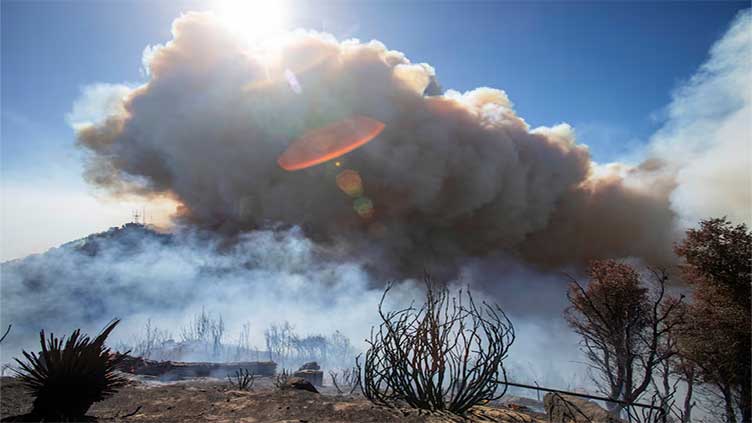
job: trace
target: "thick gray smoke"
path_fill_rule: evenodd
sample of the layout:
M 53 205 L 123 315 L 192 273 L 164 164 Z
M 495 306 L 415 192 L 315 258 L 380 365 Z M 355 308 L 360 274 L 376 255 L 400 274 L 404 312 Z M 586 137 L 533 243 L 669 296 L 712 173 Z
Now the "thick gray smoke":
M 669 206 L 672 181 L 655 181 L 648 166 L 618 172 L 593 165 L 586 147 L 576 144 L 573 131 L 567 124 L 531 129 L 514 111 L 504 91 L 484 87 L 463 94 L 451 91 L 437 96 L 435 72 L 428 64 L 413 64 L 403 55 L 377 42 L 337 41 L 327 35 L 298 31 L 271 45 L 247 44 L 227 30 L 212 14 L 189 13 L 174 21 L 173 40 L 150 51 L 149 82 L 126 95 L 119 113 L 78 130 L 79 143 L 90 152 L 86 178 L 112 191 L 171 196 L 182 204 L 179 218 L 228 234 L 266 226 L 268 222 L 300 225 L 315 240 L 344 242 L 353 253 L 370 252 L 412 271 L 423 265 L 503 250 L 544 266 L 578 263 L 593 257 L 639 256 L 655 262 L 669 262 L 674 215 Z M 333 162 L 294 172 L 282 170 L 275 159 L 295 140 L 310 130 L 353 115 L 363 115 L 385 122 L 386 128 L 375 140 L 342 158 L 339 169 Z M 366 221 L 353 211 L 352 202 L 335 184 L 336 173 L 345 167 L 358 172 L 376 213 Z M 289 82 L 289 74 L 295 75 L 295 87 Z
M 166 236 L 136 225 L 130 225 L 67 244 L 42 254 L 1 264 L 2 277 L 0 321 L 13 324 L 13 330 L 0 347 L 0 362 L 7 363 L 20 355 L 20 350 L 37 351 L 39 329 L 59 335 L 68 334 L 77 326 L 90 334 L 96 333 L 114 316 L 124 320 L 109 342 L 116 347 L 125 343 L 130 347 L 146 336 L 144 328 L 148 320 L 156 328 L 169 332 L 167 337 L 178 341 L 192 318 L 204 310 L 215 319 L 221 316 L 227 326 L 222 344 L 231 347 L 240 343 L 244 325 L 248 325 L 247 342 L 257 349 L 265 351 L 264 331 L 272 325 L 292 324 L 299 335 L 329 334 L 339 331 L 350 339 L 356 351 L 362 349 L 371 325 L 378 323 L 377 306 L 382 294 L 382 288 L 372 286 L 370 275 L 360 263 L 348 259 L 339 251 L 321 247 L 305 237 L 299 229 L 254 231 L 245 233 L 229 245 L 215 233 L 182 229 Z M 517 377 L 557 383 L 575 373 L 576 338 L 562 329 L 563 322 L 554 320 L 563 306 L 562 287 L 553 275 L 545 276 L 503 257 L 497 257 L 493 266 L 469 261 L 451 286 L 457 288 L 495 277 L 498 284 L 493 292 L 475 291 L 477 299 L 488 299 L 505 306 L 520 333 L 509 364 Z M 401 279 L 385 303 L 387 308 L 403 307 L 422 296 L 422 283 L 413 279 Z M 545 287 L 547 308 L 532 307 L 526 286 L 532 280 L 540 290 Z M 217 360 L 216 356 L 195 353 L 170 357 L 185 360 Z M 556 344 L 560 356 L 554 361 L 546 355 Z
M 411 62 L 377 42 L 337 41 L 327 35 L 298 31 L 270 45 L 249 44 L 231 34 L 212 14 L 189 13 L 174 21 L 173 41 L 147 50 L 149 82 L 139 87 L 114 86 L 115 97 L 101 87 L 91 93 L 107 98 L 106 117 L 87 124 L 76 121 L 78 141 L 87 153 L 87 180 L 114 193 L 172 197 L 179 205 L 174 233 L 166 238 L 136 228 L 93 244 L 69 245 L 2 266 L 2 323 L 14 323 L 14 330 L 2 346 L 3 363 L 23 348 L 33 348 L 39 328 L 68 334 L 75 326 L 94 333 L 115 315 L 125 319 L 115 341 L 140 333 L 147 318 L 176 335 L 187 319 L 204 309 L 225 319 L 230 340 L 249 321 L 253 343 L 262 348 L 264 328 L 288 320 L 303 333 L 343 332 L 359 346 L 377 317 L 375 311 L 387 275 L 397 279 L 394 307 L 421 297 L 420 285 L 414 280 L 424 266 L 451 277 L 441 279 L 455 287 L 471 284 L 477 294 L 505 307 L 518 330 L 518 341 L 511 351 L 515 380 L 567 387 L 576 368 L 576 339 L 560 317 L 566 302 L 562 265 L 575 271 L 587 258 L 632 256 L 653 263 L 672 262 L 671 248 L 680 220 L 727 214 L 738 220 L 745 220 L 744 187 L 749 187 L 749 156 L 730 154 L 750 141 L 742 115 L 750 110 L 749 12 L 745 12 L 713 51 L 709 63 L 687 89 L 677 91 L 669 118 L 640 165 L 596 165 L 567 124 L 532 129 L 517 114 L 503 91 L 483 87 L 466 93 L 442 92 L 432 67 Z M 281 170 L 276 160 L 291 142 L 311 130 L 357 114 L 383 121 L 386 129 L 373 141 L 337 160 L 295 172 Z M 335 181 L 342 169 L 356 170 L 373 205 L 373 216 L 362 219 Z M 687 122 L 701 122 L 698 131 L 712 135 L 707 142 L 693 142 L 688 154 L 678 154 L 686 135 Z M 720 191 L 706 174 L 730 156 L 734 158 Z M 706 116 L 698 105 L 703 98 L 717 106 Z M 80 106 L 74 114 L 88 114 L 91 108 Z M 722 107 L 728 97 L 734 104 Z

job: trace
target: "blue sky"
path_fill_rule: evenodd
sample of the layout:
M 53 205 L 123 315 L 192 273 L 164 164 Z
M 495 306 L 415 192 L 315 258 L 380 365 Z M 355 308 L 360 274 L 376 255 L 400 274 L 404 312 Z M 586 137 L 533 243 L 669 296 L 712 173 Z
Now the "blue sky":
M 661 125 L 664 107 L 670 102 L 672 91 L 694 74 L 708 56 L 709 47 L 723 35 L 732 19 L 748 2 L 595 3 L 433 2 L 312 2 L 291 4 L 290 26 L 326 30 L 341 38 L 377 39 L 407 55 L 413 61 L 432 64 L 443 87 L 462 91 L 484 86 L 506 89 L 519 114 L 533 126 L 570 122 L 577 130 L 580 141 L 590 145 L 595 161 L 605 162 L 624 158 L 644 144 Z M 80 156 L 73 146 L 74 134 L 66 118 L 83 87 L 96 82 L 139 83 L 145 79 L 140 70 L 143 47 L 170 39 L 170 21 L 182 11 L 208 9 L 211 3 L 111 1 L 104 2 L 84 1 L 38 2 L 2 1 L 2 174 L 4 186 L 15 183 L 36 189 L 81 195 L 88 189 L 81 180 Z M 77 229 L 82 234 L 108 222 L 94 219 L 90 225 Z M 4 205 L 3 228 L 16 224 Z M 21 201 L 4 189 L 4 203 Z M 60 233 L 62 241 L 72 233 Z M 4 259 L 21 253 L 3 254 Z

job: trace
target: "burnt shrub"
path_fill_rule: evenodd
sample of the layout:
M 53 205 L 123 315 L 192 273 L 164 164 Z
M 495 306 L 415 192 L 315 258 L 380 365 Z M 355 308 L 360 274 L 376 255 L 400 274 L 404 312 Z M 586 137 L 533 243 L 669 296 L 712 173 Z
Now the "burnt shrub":
M 115 372 L 115 368 L 124 358 L 125 354 L 113 354 L 104 344 L 105 340 L 119 322 L 113 319 L 94 340 L 80 333 L 80 329 L 75 330 L 67 340 L 63 337 L 57 339 L 52 333 L 46 340 L 44 330 L 40 332 L 41 353 L 37 354 L 23 351 L 26 361 L 16 360 L 20 367 L 17 373 L 22 382 L 34 397 L 33 407 L 30 414 L 14 419 L 21 421 L 79 421 L 92 420 L 85 416 L 91 405 L 115 393 L 127 381 Z
M 411 306 L 395 311 L 384 312 L 383 303 L 392 286 L 387 286 L 379 304 L 380 325 L 372 330 L 363 362 L 358 358 L 356 365 L 361 375 L 361 390 L 366 398 L 377 404 L 393 407 L 404 405 L 420 409 L 439 410 L 462 414 L 475 405 L 501 398 L 506 391 L 506 372 L 503 363 L 515 338 L 513 325 L 499 306 L 486 303 L 477 304 L 469 291 L 460 290 L 456 296 L 451 296 L 447 287 L 434 287 L 429 275 L 425 275 L 426 293 L 424 304 L 419 307 Z
M 252 372 L 247 369 L 237 369 L 233 376 L 227 374 L 227 378 L 233 388 L 240 390 L 248 391 L 252 390 L 255 382 L 255 376 Z

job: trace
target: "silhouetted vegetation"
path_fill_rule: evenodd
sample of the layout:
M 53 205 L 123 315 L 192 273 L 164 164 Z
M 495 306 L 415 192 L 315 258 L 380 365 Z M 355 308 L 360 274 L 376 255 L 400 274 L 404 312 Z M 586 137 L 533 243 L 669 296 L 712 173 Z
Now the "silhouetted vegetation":
M 255 375 L 247 369 L 238 369 L 232 376 L 230 375 L 227 376 L 228 380 L 233 387 L 239 390 L 252 390 L 255 380 Z
M 23 351 L 26 361 L 16 360 L 20 367 L 17 373 L 34 398 L 33 409 L 28 415 L 20 417 L 16 420 L 35 421 L 79 421 L 88 420 L 85 415 L 93 403 L 102 400 L 116 392 L 127 381 L 114 372 L 115 368 L 125 356 L 121 354 L 112 354 L 104 344 L 105 340 L 120 321 L 114 319 L 93 341 L 87 336 L 81 335 L 80 330 L 76 329 L 66 341 L 64 337 L 57 339 L 52 333 L 46 340 L 44 331 L 40 332 L 41 351 L 39 355 Z
M 219 358 L 223 349 L 222 343 L 225 330 L 225 325 L 221 313 L 216 319 L 211 316 L 202 308 L 201 313 L 196 315 L 193 320 L 187 326 L 183 328 L 181 335 L 182 341 L 186 343 L 200 343 L 212 346 L 212 357 Z
M 331 370 L 329 374 L 333 385 L 339 394 L 347 393 L 351 396 L 360 386 L 360 373 L 357 367 L 351 369 Z
M 264 331 L 265 341 L 269 355 L 269 360 L 277 362 L 284 366 L 301 364 L 307 362 L 315 361 L 331 367 L 338 367 L 346 363 L 351 363 L 356 354 L 355 349 L 348 338 L 340 332 L 336 331 L 328 337 L 322 334 L 302 335 L 296 333 L 295 328 L 288 321 L 280 324 L 273 324 Z
M 288 387 L 288 382 L 291 377 L 290 373 L 287 369 L 283 368 L 281 372 L 276 375 L 273 383 L 275 387 L 280 390 L 287 389 Z
M 686 321 L 678 335 L 678 347 L 683 357 L 696 368 L 699 379 L 705 384 L 712 387 L 721 399 L 723 419 L 727 422 L 752 422 L 752 284 L 752 234 L 744 224 L 734 225 L 724 218 L 701 221 L 699 229 L 688 229 L 685 239 L 675 247 L 675 252 L 685 260 L 681 268 L 683 275 L 693 288 L 692 301 L 686 308 Z
M 0 337 L 0 342 L 1 342 L 6 338 L 10 331 L 12 327 L 12 325 L 8 325 L 8 327 L 4 334 Z
M 393 407 L 405 404 L 415 408 L 446 411 L 463 414 L 474 405 L 501 398 L 506 391 L 506 373 L 504 365 L 508 350 L 515 338 L 513 326 L 501 308 L 484 302 L 478 306 L 469 291 L 461 291 L 453 298 L 446 287 L 435 288 L 429 275 L 425 275 L 426 295 L 424 304 L 418 308 L 411 306 L 395 311 L 385 311 L 383 305 L 392 285 L 387 286 L 379 304 L 380 326 L 372 331 L 363 363 L 356 359 L 356 365 L 361 375 L 361 389 L 366 398 L 375 403 Z
M 565 312 L 566 320 L 582 338 L 581 345 L 594 375 L 593 381 L 605 395 L 615 401 L 607 404 L 611 413 L 618 417 L 625 405 L 636 402 L 654 383 L 653 377 L 659 367 L 677 353 L 673 348 L 664 348 L 672 330 L 680 324 L 679 315 L 681 300 L 666 296 L 667 275 L 663 272 L 651 271 L 653 282 L 652 290 L 632 266 L 612 260 L 600 260 L 591 262 L 588 270 L 589 282 L 586 288 L 573 279 L 568 295 L 571 305 Z
M 159 328 L 153 325 L 151 319 L 147 319 L 143 332 L 143 338 L 136 341 L 132 351 L 135 356 L 147 359 L 152 359 L 153 354 L 171 340 L 171 335 L 168 331 L 159 329 Z

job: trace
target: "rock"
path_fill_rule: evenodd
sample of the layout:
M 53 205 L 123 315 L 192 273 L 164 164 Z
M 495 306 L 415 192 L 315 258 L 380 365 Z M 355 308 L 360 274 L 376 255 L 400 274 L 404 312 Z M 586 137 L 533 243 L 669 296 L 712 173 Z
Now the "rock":
M 612 416 L 604 409 L 594 402 L 573 396 L 549 393 L 544 396 L 544 407 L 551 423 L 587 423 L 591 422 L 608 423 L 620 423 L 623 421 Z
M 316 363 L 318 362 L 312 361 L 314 362 L 308 362 L 302 365 L 298 370 L 302 371 L 305 370 L 320 370 L 320 366 Z
M 323 371 L 319 370 L 301 370 L 294 372 L 292 376 L 304 379 L 316 386 L 323 386 Z
M 285 389 L 294 389 L 303 390 L 315 393 L 318 393 L 318 391 L 308 380 L 298 377 L 289 377 L 282 388 Z

